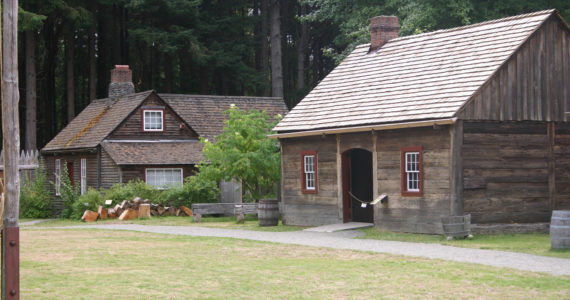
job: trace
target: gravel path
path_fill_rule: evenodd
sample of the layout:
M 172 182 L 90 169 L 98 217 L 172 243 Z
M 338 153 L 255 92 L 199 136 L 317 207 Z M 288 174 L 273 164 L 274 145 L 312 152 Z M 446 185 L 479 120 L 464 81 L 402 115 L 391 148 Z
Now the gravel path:
M 108 225 L 96 225 L 65 227 L 63 228 L 80 228 L 135 231 L 166 234 L 212 237 L 222 237 L 311 246 L 366 251 L 410 256 L 480 264 L 492 266 L 517 269 L 525 271 L 542 272 L 557 275 L 570 275 L 570 259 L 555 258 L 510 252 L 453 247 L 435 244 L 359 239 L 353 239 L 361 233 L 357 231 L 344 231 L 333 233 L 327 233 L 300 231 L 290 232 L 267 232 L 197 227 L 167 226 L 156 226 L 129 224 L 112 224 Z

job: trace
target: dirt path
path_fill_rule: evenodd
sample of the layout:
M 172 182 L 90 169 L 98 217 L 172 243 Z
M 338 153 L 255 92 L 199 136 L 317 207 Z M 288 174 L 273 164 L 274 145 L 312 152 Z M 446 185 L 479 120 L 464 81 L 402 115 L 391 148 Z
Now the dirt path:
M 518 269 L 526 271 L 541 272 L 556 275 L 570 275 L 570 259 L 555 258 L 511 252 L 453 247 L 434 244 L 360 239 L 353 239 L 361 233 L 354 231 L 344 231 L 333 233 L 309 232 L 305 231 L 285 232 L 266 232 L 198 227 L 168 226 L 156 226 L 129 224 L 111 224 L 109 225 L 97 225 L 64 227 L 68 228 L 81 228 L 115 230 L 126 230 L 155 233 L 194 236 L 233 238 L 310 246 L 366 251 L 410 256 L 480 264 L 498 267 Z

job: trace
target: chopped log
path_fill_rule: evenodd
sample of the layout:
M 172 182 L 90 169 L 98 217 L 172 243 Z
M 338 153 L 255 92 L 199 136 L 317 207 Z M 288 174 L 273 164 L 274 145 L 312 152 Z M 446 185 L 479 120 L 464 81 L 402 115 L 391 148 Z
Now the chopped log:
M 135 204 L 140 204 L 142 201 L 143 200 L 139 197 L 136 197 L 131 201 Z
M 98 209 L 98 214 L 100 219 L 107 219 L 108 217 L 108 213 L 107 209 L 102 206 L 99 206 Z
M 167 210 L 167 209 L 161 206 L 159 206 L 158 205 L 157 210 L 159 216 L 165 215 L 164 214 Z
M 168 208 L 168 214 L 166 215 L 175 216 L 176 216 L 176 208 L 172 206 Z
M 184 211 L 184 213 L 188 216 L 192 216 L 193 214 L 191 209 L 185 206 L 181 206 L 180 209 Z
M 142 199 L 142 203 L 149 204 L 152 202 L 148 199 L 144 199 L 143 201 Z
M 124 212 L 120 215 L 119 220 L 127 220 L 136 219 L 138 216 L 138 211 L 133 209 L 128 209 L 124 211 L 122 211 Z
M 153 216 L 159 216 L 158 212 L 156 210 L 152 210 L 151 208 L 150 213 L 150 215 Z
M 111 208 L 109 209 L 108 210 L 108 218 L 109 218 L 113 219 L 117 217 L 117 215 L 115 209 Z
M 122 210 L 119 204 L 117 204 L 114 208 L 116 216 L 120 216 L 122 214 L 123 210 L 123 208 Z
M 139 204 L 135 203 L 129 203 L 128 208 L 135 209 L 133 210 L 138 210 L 139 206 Z
M 198 223 L 201 222 L 202 218 L 202 215 L 200 214 L 194 214 L 193 217 L 194 222 Z
M 97 221 L 98 215 L 99 217 L 98 213 L 90 210 L 86 210 L 81 218 L 81 221 L 88 222 L 93 222 Z
M 129 208 L 129 204 L 127 200 L 123 200 L 121 204 L 120 205 L 120 209 L 123 210 L 127 210 L 125 209 Z
M 139 206 L 138 213 L 138 217 L 141 218 L 149 218 L 151 217 L 150 208 L 150 204 L 140 204 Z
M 177 210 L 176 208 L 176 214 L 174 215 L 179 216 L 182 214 L 180 213 L 183 213 L 179 207 Z
M 112 205 L 113 200 L 109 199 L 107 200 L 105 200 L 105 205 L 110 206 L 108 205 Z

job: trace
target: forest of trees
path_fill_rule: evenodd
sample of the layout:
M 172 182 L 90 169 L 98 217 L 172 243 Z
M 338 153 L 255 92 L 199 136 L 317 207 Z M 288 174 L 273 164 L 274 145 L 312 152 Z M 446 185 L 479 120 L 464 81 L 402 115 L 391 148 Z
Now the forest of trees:
M 289 108 L 293 107 L 358 44 L 369 42 L 368 23 L 370 18 L 379 15 L 395 15 L 399 17 L 401 26 L 400 36 L 464 25 L 497 18 L 556 7 L 566 20 L 570 20 L 570 2 L 566 0 L 314 0 L 20 0 L 19 27 L 19 57 L 20 113 L 22 149 L 41 148 L 93 99 L 107 97 L 110 71 L 115 64 L 129 64 L 133 72 L 133 81 L 137 91 L 152 89 L 165 93 L 272 96 L 282 96 Z

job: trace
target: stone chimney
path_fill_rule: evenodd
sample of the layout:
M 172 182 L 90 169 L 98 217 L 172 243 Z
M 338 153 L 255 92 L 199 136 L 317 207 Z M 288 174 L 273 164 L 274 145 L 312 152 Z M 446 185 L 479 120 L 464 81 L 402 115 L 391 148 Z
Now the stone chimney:
M 111 76 L 111 80 L 108 91 L 108 98 L 116 98 L 120 97 L 124 95 L 131 94 L 135 92 L 134 85 L 132 82 L 132 71 L 130 70 L 128 65 L 115 65 L 115 68 L 111 70 L 110 74 Z
M 369 28 L 371 37 L 370 52 L 378 49 L 388 42 L 390 40 L 398 37 L 400 27 L 398 17 L 394 16 L 378 16 L 371 19 L 370 27 Z

